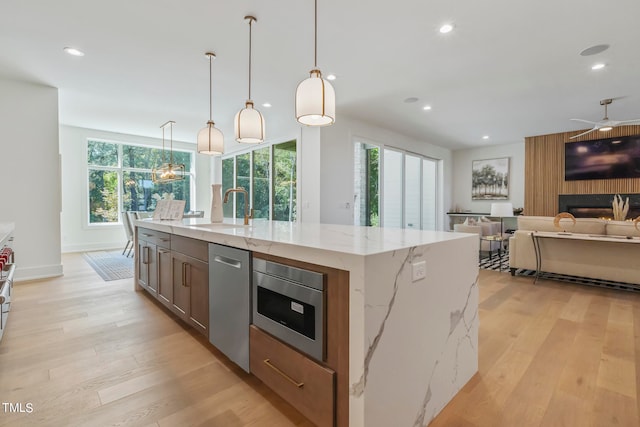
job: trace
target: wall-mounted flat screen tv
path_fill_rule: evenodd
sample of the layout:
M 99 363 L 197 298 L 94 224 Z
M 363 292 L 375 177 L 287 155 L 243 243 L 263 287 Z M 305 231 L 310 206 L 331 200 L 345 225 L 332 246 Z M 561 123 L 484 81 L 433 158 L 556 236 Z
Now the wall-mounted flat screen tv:
M 640 135 L 593 140 L 589 141 L 565 143 L 565 181 L 623 178 L 640 178 Z

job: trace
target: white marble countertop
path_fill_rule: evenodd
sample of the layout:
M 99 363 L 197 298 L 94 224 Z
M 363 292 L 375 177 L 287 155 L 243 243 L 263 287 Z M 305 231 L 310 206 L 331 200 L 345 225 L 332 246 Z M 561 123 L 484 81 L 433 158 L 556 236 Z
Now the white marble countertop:
M 209 241 L 220 241 L 210 239 L 215 236 L 253 241 L 260 246 L 270 243 L 277 243 L 352 255 L 366 256 L 390 252 L 411 247 L 434 244 L 440 242 L 465 238 L 469 234 L 438 231 L 425 231 L 419 230 L 308 223 L 296 223 L 277 221 L 255 220 L 248 226 L 242 225 L 242 220 L 211 224 L 207 219 L 196 218 L 179 221 L 167 221 L 145 219 L 136 221 L 136 225 L 156 230 Z
M 7 240 L 11 235 L 13 232 L 15 227 L 13 222 L 0 222 L 0 248 L 6 244 L 7 244 Z

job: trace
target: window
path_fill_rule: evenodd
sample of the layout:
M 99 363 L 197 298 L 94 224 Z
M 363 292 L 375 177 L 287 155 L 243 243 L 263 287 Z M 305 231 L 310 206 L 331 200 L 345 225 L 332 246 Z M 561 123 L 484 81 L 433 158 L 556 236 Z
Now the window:
M 193 160 L 193 152 L 172 150 L 174 163 L 184 163 L 187 174 L 184 180 L 161 184 L 152 182 L 151 175 L 152 169 L 163 161 L 163 149 L 94 140 L 87 141 L 89 224 L 119 223 L 119 212 L 128 210 L 139 211 L 154 211 L 157 200 L 164 198 L 172 198 L 186 201 L 185 210 L 190 210 L 192 201 L 194 174 L 192 170 Z M 165 150 L 165 156 L 169 154 Z
M 248 152 L 222 159 L 222 189 L 224 193 L 228 188 L 242 187 L 249 191 L 250 205 L 254 210 L 254 218 L 270 219 L 288 221 L 296 221 L 296 196 L 297 192 L 296 183 L 297 172 L 296 167 L 296 140 L 283 143 L 260 147 Z M 232 193 L 227 204 L 223 204 L 223 215 L 228 218 L 244 218 L 244 196 Z
M 354 184 L 355 198 L 355 225 L 378 226 L 435 230 L 437 227 L 437 185 L 438 161 L 418 155 L 391 148 L 382 148 L 362 142 L 356 142 L 354 154 L 355 164 L 355 180 Z M 382 211 L 379 216 L 378 208 Z

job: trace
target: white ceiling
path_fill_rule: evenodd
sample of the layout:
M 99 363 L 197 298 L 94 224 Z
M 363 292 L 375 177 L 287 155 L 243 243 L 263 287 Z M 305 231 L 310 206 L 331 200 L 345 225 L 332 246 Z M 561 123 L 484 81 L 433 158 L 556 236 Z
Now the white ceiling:
M 569 118 L 600 120 L 604 114 L 599 99 L 623 96 L 609 107 L 609 118 L 617 120 L 640 118 L 640 2 L 636 0 L 547 0 L 524 2 L 509 0 L 394 0 L 318 0 L 319 41 L 318 64 L 324 74 L 336 73 L 337 120 L 348 115 L 451 149 L 520 142 L 526 136 L 583 129 Z M 233 118 L 247 97 L 248 24 L 242 18 L 249 13 L 259 18 L 253 29 L 253 99 L 266 118 L 268 140 L 293 136 L 296 126 L 293 109 L 295 88 L 313 66 L 313 0 L 187 0 L 118 0 L 102 1 L 70 0 L 2 0 L 0 7 L 0 75 L 59 87 L 60 123 L 123 133 L 161 137 L 160 124 L 175 119 L 174 139 L 192 142 L 208 118 L 208 62 L 203 53 L 212 49 L 219 57 L 214 63 L 214 122 L 224 133 L 228 148 L 238 147 L 233 140 Z M 584 48 L 602 43 L 612 45 L 607 51 L 588 58 L 578 55 Z M 61 49 L 72 45 L 87 53 L 83 58 L 69 56 Z M 437 30 L 446 21 L 454 22 L 455 30 L 445 36 Z M 606 62 L 607 68 L 594 72 L 589 68 L 596 62 Z M 420 98 L 415 104 L 403 103 L 406 97 Z M 431 111 L 422 111 L 425 103 L 434 106 Z M 260 105 L 266 101 L 274 105 L 268 109 Z

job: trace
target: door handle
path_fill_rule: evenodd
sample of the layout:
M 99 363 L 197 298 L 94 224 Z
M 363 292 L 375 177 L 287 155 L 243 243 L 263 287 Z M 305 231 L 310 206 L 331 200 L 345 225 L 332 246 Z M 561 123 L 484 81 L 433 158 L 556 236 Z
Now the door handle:
M 271 363 L 270 359 L 266 359 L 262 362 L 281 376 L 294 385 L 298 388 L 302 388 L 305 384 L 303 382 L 299 382 L 295 380 L 281 370 Z
M 189 281 L 190 281 L 191 272 L 190 269 L 191 265 L 190 264 L 186 262 L 182 262 L 182 286 L 186 287 L 190 287 Z
M 243 264 L 239 261 L 224 257 L 220 256 L 214 256 L 214 261 L 231 267 L 240 269 L 242 265 Z
M 145 264 L 149 264 L 149 251 L 150 247 L 148 246 L 144 246 L 142 255 L 143 255 L 142 263 Z

